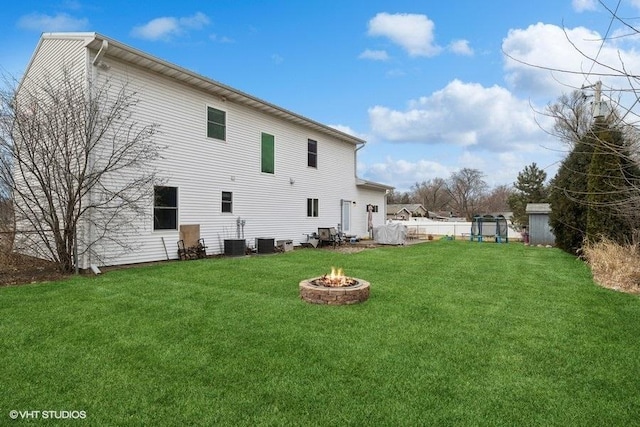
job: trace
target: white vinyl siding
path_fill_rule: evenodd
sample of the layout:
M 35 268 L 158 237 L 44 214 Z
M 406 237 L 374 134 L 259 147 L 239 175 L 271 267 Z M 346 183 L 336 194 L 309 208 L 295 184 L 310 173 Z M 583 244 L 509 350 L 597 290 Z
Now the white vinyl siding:
M 139 95 L 140 101 L 134 115 L 139 123 L 159 123 L 159 132 L 154 138 L 163 149 L 161 158 L 153 165 L 159 174 L 160 185 L 179 188 L 179 210 L 177 229 L 154 231 L 152 214 L 154 205 L 153 198 L 149 197 L 147 215 L 131 216 L 130 231 L 122 239 L 130 242 L 135 249 L 124 251 L 116 245 L 105 244 L 102 249 L 108 264 L 125 264 L 177 258 L 177 242 L 180 238 L 179 225 L 200 225 L 200 238 L 205 238 L 208 254 L 223 253 L 223 239 L 235 238 L 239 220 L 244 221 L 244 232 L 247 242 L 256 237 L 292 240 L 295 246 L 305 240 L 304 234 L 316 231 L 318 227 L 336 227 L 341 217 L 341 199 L 358 201 L 352 212 L 351 234 L 367 235 L 365 213 L 360 214 L 361 192 L 356 185 L 354 156 L 356 145 L 319 130 L 293 123 L 171 79 L 119 61 L 107 55 L 103 60 L 110 68 L 98 71 L 86 60 L 87 72 L 114 81 L 126 81 Z M 207 134 L 206 113 L 210 107 L 225 113 L 225 144 L 214 143 Z M 276 135 L 277 153 L 273 158 L 274 173 L 263 173 L 260 136 L 266 129 L 269 135 Z M 321 168 L 308 167 L 308 143 L 309 139 L 322 142 Z M 322 205 L 316 217 L 307 217 L 307 198 L 321 199 Z M 367 203 L 384 205 L 384 192 L 367 192 Z M 222 191 L 232 193 L 232 213 L 223 212 Z

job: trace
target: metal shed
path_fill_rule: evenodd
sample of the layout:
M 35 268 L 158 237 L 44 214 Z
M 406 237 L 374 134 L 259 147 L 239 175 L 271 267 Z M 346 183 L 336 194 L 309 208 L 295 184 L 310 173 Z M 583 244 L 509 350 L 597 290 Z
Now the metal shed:
M 532 245 L 555 245 L 555 237 L 549 223 L 549 215 L 551 211 L 550 203 L 529 203 L 526 207 L 526 212 L 529 218 L 529 243 Z

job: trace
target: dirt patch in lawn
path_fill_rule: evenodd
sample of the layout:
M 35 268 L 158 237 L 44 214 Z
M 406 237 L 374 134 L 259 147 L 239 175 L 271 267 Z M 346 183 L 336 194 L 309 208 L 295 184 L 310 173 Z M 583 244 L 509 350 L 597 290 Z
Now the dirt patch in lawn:
M 0 252 L 0 286 L 6 286 L 19 285 L 40 282 L 58 280 L 68 276 L 59 271 L 54 263 L 48 261 L 14 253 L 4 253 Z

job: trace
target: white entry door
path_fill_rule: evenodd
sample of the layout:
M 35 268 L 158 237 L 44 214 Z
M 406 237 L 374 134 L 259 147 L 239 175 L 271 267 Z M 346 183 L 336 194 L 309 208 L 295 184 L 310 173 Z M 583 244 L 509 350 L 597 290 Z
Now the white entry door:
M 342 232 L 347 233 L 350 231 L 351 215 L 351 208 L 352 202 L 348 200 L 342 200 L 341 216 L 341 220 Z

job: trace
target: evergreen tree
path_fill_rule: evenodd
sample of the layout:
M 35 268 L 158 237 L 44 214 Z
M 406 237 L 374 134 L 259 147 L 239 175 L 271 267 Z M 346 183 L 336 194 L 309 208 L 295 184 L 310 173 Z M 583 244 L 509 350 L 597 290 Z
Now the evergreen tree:
M 548 194 L 548 190 L 545 184 L 547 176 L 546 172 L 538 168 L 537 164 L 534 162 L 518 174 L 517 180 L 514 185 L 516 191 L 509 197 L 508 202 L 509 206 L 513 213 L 512 222 L 520 227 L 528 224 L 528 217 L 526 213 L 526 205 L 529 203 L 542 203 L 547 201 Z
M 621 131 L 611 127 L 605 120 L 598 119 L 594 126 L 595 145 L 590 164 L 587 186 L 587 219 L 586 228 L 587 238 L 593 242 L 605 237 L 621 244 L 628 243 L 631 238 L 631 232 L 624 216 L 620 214 L 620 206 L 628 196 L 638 175 L 637 166 L 630 160 L 629 149 Z
M 595 145 L 595 139 L 592 133 L 588 133 L 575 143 L 573 149 L 562 162 L 555 177 L 551 181 L 550 186 L 549 201 L 551 205 L 550 224 L 555 236 L 556 245 L 563 250 L 576 255 L 582 246 L 583 241 L 586 234 L 587 214 L 587 192 L 588 174 Z

